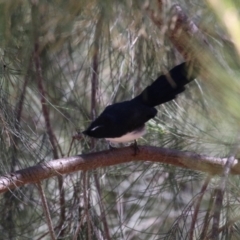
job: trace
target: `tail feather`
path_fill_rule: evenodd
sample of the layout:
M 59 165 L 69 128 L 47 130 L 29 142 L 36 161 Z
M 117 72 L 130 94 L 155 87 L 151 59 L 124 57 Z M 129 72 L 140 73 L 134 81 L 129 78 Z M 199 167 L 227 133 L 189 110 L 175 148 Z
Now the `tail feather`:
M 176 97 L 176 95 L 184 91 L 185 87 L 184 86 L 195 79 L 198 73 L 198 71 L 196 67 L 192 67 L 191 72 L 190 70 L 190 66 L 189 62 L 185 62 L 179 65 L 178 65 L 169 71 L 169 73 L 165 75 L 162 75 L 159 77 L 139 95 L 137 97 L 132 100 L 136 101 L 140 101 L 143 104 L 152 107 L 159 105 L 172 100 Z

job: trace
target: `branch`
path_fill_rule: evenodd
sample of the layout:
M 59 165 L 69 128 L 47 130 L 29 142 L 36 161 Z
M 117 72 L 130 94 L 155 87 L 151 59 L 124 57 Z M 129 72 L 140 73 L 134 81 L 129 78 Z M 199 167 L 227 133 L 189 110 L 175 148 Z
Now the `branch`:
M 13 188 L 30 183 L 34 183 L 48 178 L 81 170 L 83 171 L 125 163 L 133 161 L 145 161 L 168 164 L 179 167 L 205 172 L 213 175 L 222 173 L 224 166 L 227 162 L 227 158 L 207 157 L 209 156 L 188 152 L 182 152 L 178 150 L 148 146 L 139 146 L 139 152 L 137 155 L 133 155 L 134 152 L 132 147 L 126 147 L 113 150 L 107 150 L 99 152 L 84 154 L 76 156 L 54 160 L 44 163 L 43 163 L 0 177 L 0 193 L 5 192 Z M 235 174 L 240 174 L 240 165 L 236 158 L 230 173 Z

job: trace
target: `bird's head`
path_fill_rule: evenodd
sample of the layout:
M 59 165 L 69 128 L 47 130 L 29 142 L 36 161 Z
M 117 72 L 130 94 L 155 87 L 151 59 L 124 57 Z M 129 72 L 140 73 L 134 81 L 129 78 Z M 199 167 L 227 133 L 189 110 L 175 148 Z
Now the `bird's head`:
M 100 115 L 96 120 L 92 122 L 88 128 L 84 131 L 82 133 L 91 137 L 98 138 L 102 138 L 109 137 L 105 134 L 107 134 L 109 129 L 113 124 L 114 118 L 111 116 L 107 114 L 103 114 L 105 115 Z

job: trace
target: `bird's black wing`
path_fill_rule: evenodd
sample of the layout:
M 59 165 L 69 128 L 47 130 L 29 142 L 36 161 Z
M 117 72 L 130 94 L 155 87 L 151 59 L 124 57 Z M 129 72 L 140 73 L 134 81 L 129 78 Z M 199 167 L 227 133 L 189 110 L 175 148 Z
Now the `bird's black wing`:
M 83 133 L 92 137 L 99 138 L 113 138 L 120 137 L 129 132 L 131 132 L 143 126 L 149 119 L 154 118 L 158 111 L 154 108 L 143 105 L 137 101 L 131 100 L 132 101 L 127 101 L 114 104 L 107 107 L 106 108 L 95 121 L 91 124 L 87 130 L 83 132 Z

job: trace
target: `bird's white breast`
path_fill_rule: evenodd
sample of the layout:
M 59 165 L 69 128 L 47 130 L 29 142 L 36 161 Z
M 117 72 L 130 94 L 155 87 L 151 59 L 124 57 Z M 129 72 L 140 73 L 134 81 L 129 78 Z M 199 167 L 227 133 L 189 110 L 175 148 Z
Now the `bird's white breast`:
M 111 142 L 114 143 L 121 143 L 133 141 L 143 136 L 146 132 L 145 126 L 143 126 L 143 127 L 132 132 L 130 132 L 120 137 L 114 138 L 106 138 L 106 140 Z

